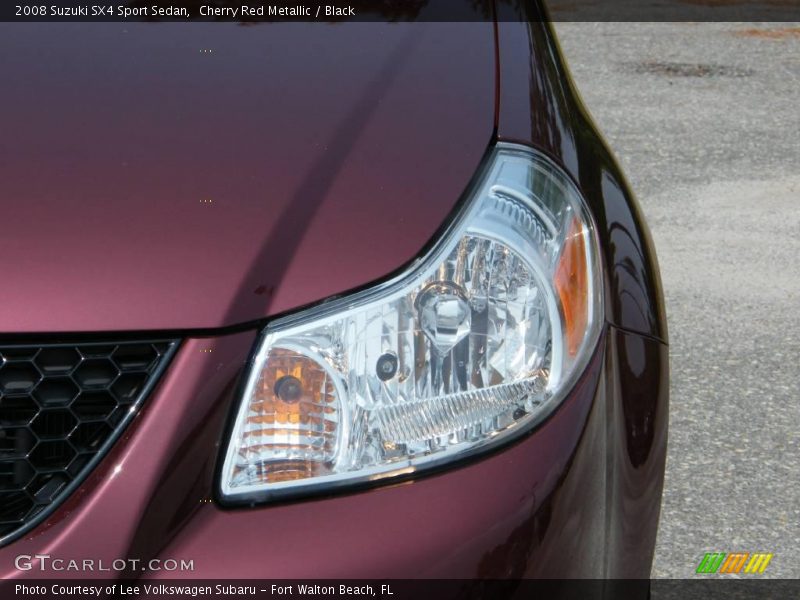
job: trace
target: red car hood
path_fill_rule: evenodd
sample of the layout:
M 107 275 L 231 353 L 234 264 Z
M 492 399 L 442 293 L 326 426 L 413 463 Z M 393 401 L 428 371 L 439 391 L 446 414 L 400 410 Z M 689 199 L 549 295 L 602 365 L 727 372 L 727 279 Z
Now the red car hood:
M 415 256 L 445 220 L 478 165 L 494 131 L 494 38 L 490 23 L 436 24 L 168 24 L 164 23 L 0 25 L 0 68 L 3 108 L 0 124 L 0 265 L 0 333 L 212 328 L 242 323 L 312 302 L 382 277 Z

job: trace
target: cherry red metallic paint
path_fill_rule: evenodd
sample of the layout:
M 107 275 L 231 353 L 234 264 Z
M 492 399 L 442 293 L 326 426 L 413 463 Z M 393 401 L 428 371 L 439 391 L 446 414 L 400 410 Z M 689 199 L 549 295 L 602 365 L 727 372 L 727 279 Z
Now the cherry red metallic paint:
M 608 452 L 606 509 L 608 516 L 608 533 L 606 541 L 607 571 L 621 578 L 635 578 L 648 577 L 654 551 L 661 504 L 667 447 L 669 391 L 668 347 L 641 335 L 616 330 L 609 340 L 605 374 L 607 378 Z
M 214 328 L 253 320 L 313 302 L 382 277 L 413 259 L 446 219 L 477 168 L 494 132 L 494 39 L 492 23 L 417 23 L 265 24 L 243 27 L 233 23 L 108 24 L 0 23 L 0 52 L 3 75 L 3 109 L 0 119 L 0 207 L 4 205 L 0 255 L 15 267 L 4 269 L 0 333 Z

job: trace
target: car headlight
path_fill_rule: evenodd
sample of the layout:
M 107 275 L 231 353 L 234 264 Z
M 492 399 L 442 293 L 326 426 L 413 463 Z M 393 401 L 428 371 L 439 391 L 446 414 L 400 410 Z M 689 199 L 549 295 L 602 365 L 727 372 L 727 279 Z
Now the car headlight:
M 602 320 L 601 287 L 595 232 L 581 196 L 566 175 L 543 156 L 525 147 L 502 143 L 494 148 L 473 191 L 440 241 L 402 275 L 368 289 L 270 323 L 261 339 L 233 426 L 221 473 L 222 498 L 250 501 L 408 474 L 497 445 L 534 426 L 554 409 L 582 371 L 595 344 Z

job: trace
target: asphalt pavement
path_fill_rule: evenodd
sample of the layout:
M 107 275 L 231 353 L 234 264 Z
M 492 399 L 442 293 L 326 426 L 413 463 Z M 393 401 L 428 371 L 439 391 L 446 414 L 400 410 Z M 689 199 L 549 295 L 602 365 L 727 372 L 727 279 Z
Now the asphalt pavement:
M 705 552 L 767 552 L 775 554 L 763 576 L 800 578 L 800 26 L 796 23 L 559 23 L 556 27 L 574 78 L 586 104 L 625 169 L 653 233 L 665 291 L 670 341 L 671 379 L 670 433 L 666 480 L 653 577 L 691 578 Z

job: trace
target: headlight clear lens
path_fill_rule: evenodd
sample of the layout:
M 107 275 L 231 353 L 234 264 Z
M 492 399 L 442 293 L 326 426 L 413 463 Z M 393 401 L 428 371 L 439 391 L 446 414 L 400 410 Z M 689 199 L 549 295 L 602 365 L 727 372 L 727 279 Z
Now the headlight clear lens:
M 477 189 L 436 247 L 403 275 L 375 287 L 270 324 L 262 338 L 236 418 L 222 470 L 222 496 L 251 500 L 407 473 L 462 456 L 503 441 L 541 420 L 556 406 L 584 366 L 595 343 L 601 320 L 601 290 L 595 235 L 581 197 L 567 177 L 549 161 L 526 147 L 502 144 L 495 149 Z

